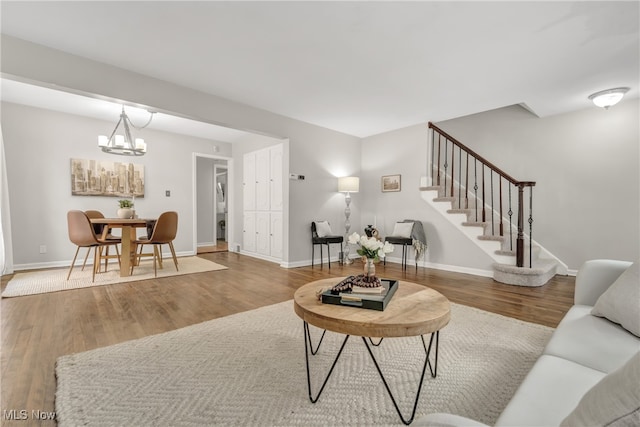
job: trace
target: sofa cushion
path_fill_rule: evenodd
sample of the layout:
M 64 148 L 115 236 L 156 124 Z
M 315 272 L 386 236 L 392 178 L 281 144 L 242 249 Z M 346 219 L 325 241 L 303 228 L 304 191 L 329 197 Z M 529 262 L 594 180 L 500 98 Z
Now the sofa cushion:
M 590 315 L 591 307 L 587 306 L 574 305 L 567 313 L 554 332 L 543 353 L 571 360 L 591 368 L 607 373 L 614 371 L 640 350 L 640 338 L 634 336 L 618 325 L 603 318 Z
M 619 276 L 616 280 L 598 299 L 591 313 L 594 315 L 607 318 L 611 321 L 619 324 L 627 330 L 640 338 L 640 262 L 635 262 Z
M 536 362 L 497 421 L 495 426 L 558 426 L 578 404 L 583 395 L 604 377 L 604 373 L 558 357 L 546 355 L 542 355 Z
M 640 425 L 640 353 L 637 353 L 622 367 L 606 376 L 586 393 L 577 406 L 562 423 L 563 426 L 587 426 L 634 427 Z

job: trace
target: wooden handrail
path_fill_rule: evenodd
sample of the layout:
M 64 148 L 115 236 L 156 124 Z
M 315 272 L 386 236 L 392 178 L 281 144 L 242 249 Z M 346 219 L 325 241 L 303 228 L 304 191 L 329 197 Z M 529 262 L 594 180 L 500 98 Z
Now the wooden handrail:
M 513 184 L 517 186 L 528 187 L 535 186 L 535 182 L 529 181 L 521 181 L 517 180 L 511 176 L 471 149 L 463 144 L 453 137 L 441 129 L 431 122 L 429 122 L 428 127 L 437 131 L 441 135 L 451 142 L 459 147 L 464 151 L 468 153 L 481 162 Z

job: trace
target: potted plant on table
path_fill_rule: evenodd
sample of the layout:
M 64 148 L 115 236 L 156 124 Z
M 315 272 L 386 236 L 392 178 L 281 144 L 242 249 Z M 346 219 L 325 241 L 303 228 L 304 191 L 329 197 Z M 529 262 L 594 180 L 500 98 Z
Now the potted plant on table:
M 368 278 L 375 278 L 375 268 L 374 263 L 385 257 L 387 253 L 393 252 L 394 248 L 392 244 L 388 242 L 382 242 L 374 237 L 361 236 L 354 232 L 354 233 L 349 236 L 348 241 L 349 244 L 355 244 L 359 245 L 357 253 L 363 257 L 364 265 L 364 275 Z
M 133 207 L 134 205 L 132 201 L 127 199 L 122 199 L 118 201 L 120 207 L 117 212 L 117 215 L 119 218 L 128 219 L 133 217 L 134 213 Z

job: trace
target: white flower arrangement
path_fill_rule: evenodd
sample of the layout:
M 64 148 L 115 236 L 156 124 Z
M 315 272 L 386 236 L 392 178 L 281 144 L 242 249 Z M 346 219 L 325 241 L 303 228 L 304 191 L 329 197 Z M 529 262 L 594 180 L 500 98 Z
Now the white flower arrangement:
M 385 257 L 387 253 L 393 252 L 394 248 L 392 244 L 388 242 L 383 242 L 373 237 L 368 237 L 365 235 L 361 236 L 355 232 L 348 237 L 348 244 L 356 244 L 361 247 L 356 252 L 362 256 L 377 261 Z

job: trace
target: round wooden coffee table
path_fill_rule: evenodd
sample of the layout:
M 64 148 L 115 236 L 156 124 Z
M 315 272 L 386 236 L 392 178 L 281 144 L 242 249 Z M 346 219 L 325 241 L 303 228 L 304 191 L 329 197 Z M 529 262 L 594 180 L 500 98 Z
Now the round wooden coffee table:
M 329 379 L 347 341 L 351 335 L 361 337 L 378 371 L 390 397 L 403 423 L 410 424 L 414 418 L 426 370 L 430 370 L 432 377 L 437 376 L 437 364 L 439 332 L 450 321 L 450 304 L 447 298 L 435 290 L 411 282 L 399 281 L 397 289 L 384 311 L 380 311 L 332 304 L 322 304 L 317 295 L 323 290 L 330 289 L 344 278 L 331 278 L 308 283 L 297 290 L 294 295 L 294 311 L 304 322 L 305 351 L 309 397 L 313 404 L 317 401 Z M 407 420 L 402 414 L 374 355 L 369 344 L 375 346 L 380 345 L 384 338 L 421 336 L 426 356 L 411 416 Z M 317 395 L 313 397 L 311 389 L 309 358 L 309 351 L 313 356 L 318 352 L 326 330 L 347 335 Z M 309 324 L 325 330 L 314 350 L 309 330 Z M 431 334 L 428 346 L 423 338 L 426 334 Z M 432 348 L 436 349 L 433 364 L 430 357 Z M 375 345 L 372 337 L 381 339 Z

